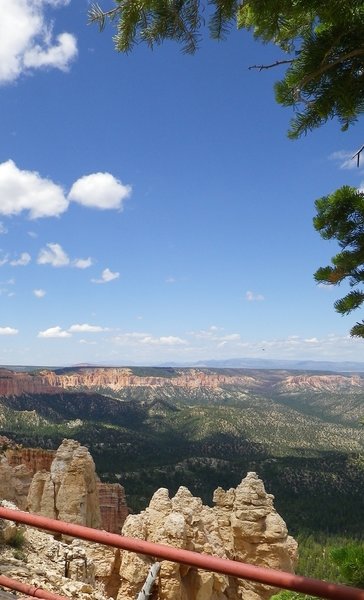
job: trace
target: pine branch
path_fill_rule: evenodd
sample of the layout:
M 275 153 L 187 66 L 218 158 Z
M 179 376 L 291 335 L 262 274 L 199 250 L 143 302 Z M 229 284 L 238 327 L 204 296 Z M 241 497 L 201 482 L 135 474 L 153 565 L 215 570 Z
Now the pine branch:
M 96 3 L 97 4 L 92 4 L 88 12 L 88 24 L 93 24 L 91 23 L 97 22 L 101 31 L 105 28 L 106 19 L 110 19 L 110 20 L 114 19 L 117 13 L 121 11 L 121 5 L 115 8 L 108 11 L 103 11 L 100 6 Z
M 363 48 L 359 48 L 345 54 L 341 56 L 335 60 L 329 63 L 322 65 L 315 71 L 306 75 L 299 83 L 297 87 L 297 90 L 303 89 L 309 82 L 324 74 L 327 71 L 339 64 L 350 58 L 364 54 L 364 46 Z
M 249 70 L 256 69 L 260 71 L 267 69 L 268 69 L 284 64 L 291 64 L 293 63 L 295 59 L 288 59 L 286 60 L 278 60 L 274 63 L 267 65 L 253 65 L 248 67 Z

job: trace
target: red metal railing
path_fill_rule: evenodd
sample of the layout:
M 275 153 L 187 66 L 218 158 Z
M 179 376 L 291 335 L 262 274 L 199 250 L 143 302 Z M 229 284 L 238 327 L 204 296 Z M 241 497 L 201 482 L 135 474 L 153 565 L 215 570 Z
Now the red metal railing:
M 29 584 L 23 583 L 3 575 L 0 575 L 0 585 L 20 592 L 26 596 L 30 596 L 43 599 L 44 600 L 69 600 L 63 596 L 58 595 L 36 587 Z
M 364 600 L 364 590 L 296 575 L 280 571 L 252 565 L 164 545 L 110 533 L 83 526 L 68 523 L 16 510 L 0 507 L 0 518 L 11 520 L 16 522 L 86 540 L 157 558 L 179 563 L 206 570 L 258 582 L 276 587 L 334 600 Z

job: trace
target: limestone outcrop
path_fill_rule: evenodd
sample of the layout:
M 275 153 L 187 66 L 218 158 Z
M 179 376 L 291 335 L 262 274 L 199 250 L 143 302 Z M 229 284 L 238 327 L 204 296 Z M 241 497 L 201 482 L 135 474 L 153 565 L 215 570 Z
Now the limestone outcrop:
M 292 572 L 297 558 L 297 543 L 288 535 L 286 525 L 273 507 L 273 496 L 266 493 L 263 483 L 255 473 L 249 473 L 237 488 L 226 491 L 220 488 L 214 492 L 214 508 L 203 506 L 201 499 L 192 496 L 187 488 L 181 487 L 174 497 L 170 498 L 166 489 L 159 489 L 154 495 L 147 509 L 138 515 L 129 515 L 123 527 L 123 534 L 159 543 L 172 545 L 177 547 L 281 570 Z M 237 598 L 247 600 L 267 600 L 277 589 L 260 584 L 194 569 L 163 560 L 160 572 L 158 594 L 159 600 L 230 600 Z M 151 562 L 149 558 L 123 551 L 120 569 L 121 583 L 117 600 L 133 599 L 140 590 L 147 575 Z
M 101 526 L 100 511 L 94 462 L 88 450 L 76 441 L 65 439 L 56 453 L 49 472 L 43 470 L 35 473 L 29 489 L 27 506 L 30 511 L 48 517 L 97 528 Z

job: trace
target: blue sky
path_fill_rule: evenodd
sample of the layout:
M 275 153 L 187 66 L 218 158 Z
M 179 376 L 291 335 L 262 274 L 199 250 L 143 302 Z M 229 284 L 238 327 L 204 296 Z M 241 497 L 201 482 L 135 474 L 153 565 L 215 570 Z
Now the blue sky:
M 364 342 L 348 338 L 349 327 L 362 315 L 339 316 L 332 304 L 347 288 L 321 288 L 314 283 L 313 272 L 328 263 L 337 246 L 322 240 L 313 228 L 314 200 L 344 184 L 361 186 L 364 174 L 344 161 L 362 144 L 359 124 L 344 135 L 334 121 L 295 143 L 285 137 L 292 112 L 275 104 L 272 86 L 283 71 L 248 71 L 248 65 L 276 60 L 278 50 L 257 44 L 248 33 L 233 31 L 226 42 L 218 43 L 204 38 L 196 56 L 184 56 L 176 44 L 168 43 L 152 51 L 140 45 L 127 57 L 114 52 L 111 27 L 101 34 L 87 23 L 88 2 L 81 0 L 6 0 L 0 27 L 0 304 L 0 364 L 55 365 L 81 363 L 157 364 L 162 362 L 239 357 L 333 360 L 364 360 Z

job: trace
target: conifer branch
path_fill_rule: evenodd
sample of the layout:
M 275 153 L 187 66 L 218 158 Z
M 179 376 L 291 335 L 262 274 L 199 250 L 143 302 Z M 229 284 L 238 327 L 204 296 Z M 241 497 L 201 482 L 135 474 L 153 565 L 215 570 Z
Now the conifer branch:
M 284 64 L 291 64 L 293 63 L 295 59 L 287 59 L 285 60 L 278 60 L 274 63 L 266 65 L 252 65 L 248 67 L 249 70 L 256 69 L 260 71 L 267 69 L 268 69 Z
M 322 75 L 327 71 L 348 59 L 364 54 L 364 47 L 362 47 L 351 51 L 341 56 L 335 60 L 329 63 L 323 64 L 316 71 L 309 73 L 304 77 L 303 77 L 298 86 L 298 89 L 302 89 L 311 81 Z

